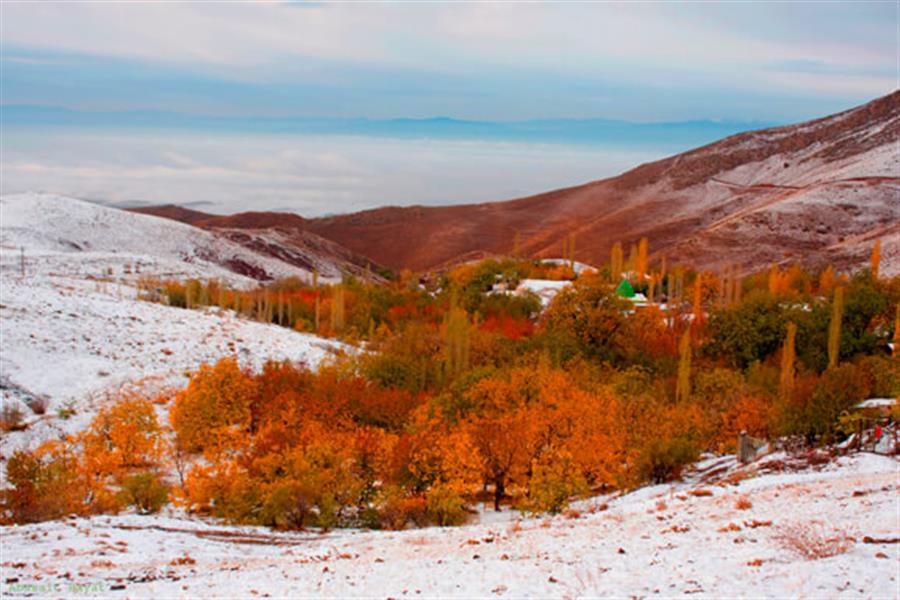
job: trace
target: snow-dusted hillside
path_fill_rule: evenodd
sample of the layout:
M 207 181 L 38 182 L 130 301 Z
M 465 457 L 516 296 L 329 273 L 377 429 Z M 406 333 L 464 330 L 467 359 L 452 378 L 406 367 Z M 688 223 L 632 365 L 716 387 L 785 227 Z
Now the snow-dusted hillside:
M 0 297 L 0 321 L 3 349 L 0 359 L 3 403 L 17 403 L 33 423 L 26 431 L 5 434 L 0 450 L 5 451 L 66 431 L 71 433 L 84 426 L 107 391 L 141 380 L 143 386 L 183 386 L 186 382 L 185 373 L 226 356 L 236 356 L 242 364 L 258 367 L 268 359 L 298 361 L 314 366 L 341 345 L 284 328 L 239 318 L 229 311 L 192 311 L 135 300 L 137 289 L 124 285 L 108 285 L 65 276 L 32 275 L 21 280 L 4 264 Z M 49 405 L 44 416 L 33 415 L 25 403 L 31 397 L 46 397 Z M 65 420 L 57 418 L 57 410 L 67 407 L 76 409 L 77 417 Z
M 229 311 L 191 311 L 138 300 L 134 281 L 140 277 L 217 277 L 236 285 L 250 285 L 254 281 L 210 262 L 210 255 L 218 259 L 257 260 L 248 250 L 195 228 L 159 218 L 128 213 L 67 198 L 51 196 L 21 195 L 1 198 L 0 259 L 0 399 L 4 407 L 19 407 L 28 426 L 26 430 L 4 433 L 0 445 L 0 462 L 15 448 L 34 446 L 37 442 L 85 427 L 107 393 L 136 383 L 150 390 L 186 384 L 185 374 L 203 364 L 234 355 L 243 365 L 258 367 L 269 359 L 302 362 L 314 367 L 340 344 L 284 328 L 246 320 Z M 279 271 L 275 260 L 260 256 L 258 261 L 271 273 Z M 44 408 L 43 415 L 28 406 L 36 403 Z M 23 276 L 21 250 L 25 246 Z
M 754 475 L 752 466 L 738 485 L 691 482 L 645 488 L 617 498 L 598 498 L 578 504 L 570 515 L 522 520 L 513 512 L 483 515 L 482 522 L 455 528 L 410 530 L 401 532 L 351 531 L 276 533 L 263 528 L 231 527 L 177 517 L 102 516 L 2 529 L 2 594 L 16 597 L 42 588 L 58 594 L 91 597 L 169 598 L 206 596 L 251 597 L 413 598 L 417 597 L 476 598 L 678 597 L 690 595 L 712 598 L 897 598 L 900 594 L 900 546 L 878 541 L 896 537 L 900 527 L 900 473 L 896 459 L 864 454 L 838 460 L 820 470 Z M 810 560 L 794 549 L 799 530 L 808 532 L 810 541 L 834 539 L 838 555 Z M 700 465 L 709 469 L 733 467 L 733 457 Z
M 181 277 L 218 278 L 235 285 L 251 285 L 256 280 L 295 276 L 307 279 L 312 275 L 309 270 L 248 249 L 219 235 L 188 225 L 157 217 L 129 212 L 62 196 L 29 193 L 0 196 L 0 246 L 7 251 L 24 251 L 26 258 L 46 264 L 44 268 L 66 273 L 105 275 L 110 268 L 118 276 L 128 269 L 135 278 L 149 272 L 160 276 Z

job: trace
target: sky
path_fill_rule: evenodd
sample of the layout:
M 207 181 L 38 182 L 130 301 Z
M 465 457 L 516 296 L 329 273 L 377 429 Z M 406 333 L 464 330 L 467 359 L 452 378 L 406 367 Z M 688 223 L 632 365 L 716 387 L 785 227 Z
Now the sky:
M 600 178 L 735 131 L 819 117 L 860 104 L 898 88 L 898 2 L 761 2 L 720 3 L 491 3 L 97 2 L 0 4 L 0 85 L 3 194 L 32 188 L 120 203 L 201 203 L 213 212 L 279 208 L 313 216 L 388 204 L 432 204 L 503 199 Z M 649 124 L 690 123 L 665 133 L 632 126 L 604 136 L 609 121 Z M 409 133 L 399 120 L 450 118 Z M 49 121 L 21 117 L 38 108 L 68 111 Z M 293 118 L 330 126 L 278 131 Z M 537 128 L 509 123 L 550 120 L 556 125 Z M 467 127 L 457 121 L 474 121 L 494 127 Z

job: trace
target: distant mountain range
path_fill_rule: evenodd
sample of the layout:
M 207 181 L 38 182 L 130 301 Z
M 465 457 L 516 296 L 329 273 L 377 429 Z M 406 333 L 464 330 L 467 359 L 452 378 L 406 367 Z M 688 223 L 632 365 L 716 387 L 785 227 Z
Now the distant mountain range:
M 439 207 L 387 207 L 345 215 L 307 220 L 276 213 L 268 219 L 290 219 L 296 228 L 311 232 L 392 269 L 431 270 L 474 257 L 510 254 L 517 238 L 519 252 L 532 257 L 561 256 L 567 237 L 575 235 L 577 260 L 598 264 L 607 262 L 611 246 L 618 241 L 628 245 L 648 236 L 653 257 L 667 256 L 670 264 L 681 262 L 714 270 L 732 264 L 747 272 L 776 263 L 798 261 L 817 266 L 832 263 L 841 270 L 865 265 L 874 240 L 882 239 L 882 269 L 886 274 L 900 272 L 900 91 L 858 107 L 832 116 L 799 124 L 738 134 L 688 152 L 643 165 L 612 178 L 511 201 Z M 268 227 L 258 212 L 227 218 L 203 216 L 205 227 Z M 144 212 L 191 222 L 191 212 L 168 207 L 140 209 Z
M 464 120 L 442 117 L 419 119 L 314 118 L 290 117 L 214 117 L 155 111 L 105 112 L 76 111 L 63 108 L 25 105 L 3 105 L 2 110 L 2 125 L 44 125 L 101 128 L 164 128 L 266 134 L 349 135 L 375 137 L 461 139 L 547 143 L 570 143 L 590 145 L 614 145 L 618 147 L 648 147 L 682 149 L 709 142 L 734 133 L 770 126 L 774 123 L 700 120 L 679 122 L 641 123 L 601 119 L 557 119 L 501 122 Z
M 347 272 L 376 279 L 384 267 L 428 271 L 478 257 L 511 254 L 515 246 L 523 256 L 545 258 L 562 256 L 568 238 L 575 236 L 575 259 L 592 264 L 604 264 L 615 241 L 629 246 L 645 236 L 650 239 L 651 257 L 716 270 L 732 264 L 746 272 L 777 263 L 800 261 L 817 267 L 830 263 L 843 270 L 865 265 L 875 239 L 882 240 L 882 269 L 885 274 L 900 272 L 900 91 L 832 116 L 801 124 L 741 133 L 697 149 L 643 165 L 612 178 L 510 201 L 436 207 L 388 207 L 311 220 L 291 213 L 252 212 L 220 217 L 173 204 L 132 210 L 192 225 L 195 236 L 179 230 L 178 235 L 217 250 L 198 251 L 214 262 L 259 280 L 296 270 L 309 274 L 314 268 L 328 278 Z M 129 241 L 128 228 L 160 227 L 149 221 L 131 222 L 103 212 L 120 239 Z M 62 218 L 68 206 L 85 213 L 84 205 L 36 196 Z M 462 121 L 409 121 L 410 131 L 417 127 L 466 127 Z M 86 218 L 74 244 L 89 248 L 96 243 Z M 63 219 L 53 226 L 53 239 L 69 239 L 71 231 L 56 230 L 75 221 Z M 243 258 L 241 247 L 252 254 Z

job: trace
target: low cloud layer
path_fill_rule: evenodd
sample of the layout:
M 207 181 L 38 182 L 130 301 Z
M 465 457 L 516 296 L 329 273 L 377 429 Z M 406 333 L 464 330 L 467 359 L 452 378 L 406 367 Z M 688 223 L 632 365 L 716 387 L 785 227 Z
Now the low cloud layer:
M 197 135 L 167 132 L 122 131 L 101 133 L 71 130 L 45 130 L 7 128 L 3 138 L 2 191 L 6 193 L 30 190 L 52 192 L 117 204 L 202 203 L 203 210 L 224 213 L 246 210 L 287 210 L 310 216 L 347 212 L 384 205 L 440 204 L 502 200 L 602 178 L 664 155 L 664 151 L 578 147 L 555 144 L 532 144 L 447 140 L 404 140 L 333 136 L 295 136 Z

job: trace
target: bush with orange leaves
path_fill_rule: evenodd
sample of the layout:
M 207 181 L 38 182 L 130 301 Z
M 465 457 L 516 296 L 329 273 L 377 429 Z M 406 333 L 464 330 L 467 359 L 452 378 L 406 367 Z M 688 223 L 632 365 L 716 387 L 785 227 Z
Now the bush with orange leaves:
M 124 396 L 99 411 L 85 431 L 71 439 L 47 442 L 30 452 L 20 451 L 13 454 L 7 466 L 7 479 L 11 487 L 3 492 L 4 518 L 16 522 L 30 522 L 56 518 L 70 513 L 83 514 L 116 512 L 133 503 L 142 511 L 158 509 L 168 492 L 158 473 L 165 454 L 165 442 L 151 401 L 133 394 Z
M 616 400 L 612 395 L 600 391 L 589 392 L 578 387 L 564 371 L 540 366 L 536 369 L 515 369 L 504 377 L 485 379 L 474 385 L 468 395 L 469 405 L 473 407 L 464 423 L 481 456 L 483 481 L 493 487 L 495 509 L 499 510 L 500 503 L 512 487 L 528 488 L 535 473 L 534 465 L 548 461 L 544 455 L 565 455 L 576 480 L 584 481 L 584 486 L 615 486 L 621 482 L 626 453 Z M 563 508 L 554 500 L 554 508 Z
M 76 438 L 81 448 L 79 467 L 82 476 L 90 491 L 92 509 L 96 512 L 112 512 L 128 501 L 128 497 L 120 494 L 120 487 L 126 477 L 138 471 L 158 468 L 164 457 L 165 442 L 161 428 L 157 420 L 153 403 L 147 399 L 134 394 L 126 394 L 113 403 L 100 410 L 87 430 Z
M 768 426 L 772 410 L 771 403 L 762 398 L 743 394 L 725 413 L 721 414 L 722 424 L 717 440 L 720 449 L 727 452 L 733 452 L 736 447 L 738 436 L 744 430 L 751 436 L 766 439 L 770 430 Z
M 176 433 L 178 444 L 185 450 L 191 452 L 201 451 L 208 447 L 228 444 L 228 439 L 237 432 L 249 429 L 251 422 L 251 406 L 258 389 L 253 377 L 241 371 L 235 359 L 222 359 L 213 366 L 204 365 L 192 376 L 187 388 L 178 394 L 170 414 L 171 423 Z
M 33 452 L 17 451 L 9 459 L 6 469 L 6 475 L 10 488 L 2 490 L 2 508 L 0 522 L 30 523 L 59 518 L 71 513 L 82 513 L 86 511 L 87 489 L 79 473 L 77 453 L 71 445 L 58 441 L 51 441 L 43 444 Z

